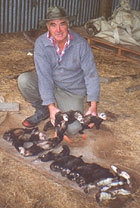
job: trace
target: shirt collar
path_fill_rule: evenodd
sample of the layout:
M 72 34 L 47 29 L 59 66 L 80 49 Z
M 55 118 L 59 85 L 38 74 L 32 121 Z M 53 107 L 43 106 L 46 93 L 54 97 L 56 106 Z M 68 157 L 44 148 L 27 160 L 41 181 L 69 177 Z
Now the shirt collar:
M 70 42 L 73 38 L 69 31 L 68 30 L 68 34 L 67 39 L 65 43 L 62 51 L 60 53 L 60 50 L 57 43 L 56 42 L 51 35 L 49 31 L 48 30 L 47 35 L 48 41 L 49 39 L 55 48 L 57 55 L 58 59 L 58 63 L 60 64 L 62 60 L 62 58 L 65 53 L 67 47 L 69 46 Z

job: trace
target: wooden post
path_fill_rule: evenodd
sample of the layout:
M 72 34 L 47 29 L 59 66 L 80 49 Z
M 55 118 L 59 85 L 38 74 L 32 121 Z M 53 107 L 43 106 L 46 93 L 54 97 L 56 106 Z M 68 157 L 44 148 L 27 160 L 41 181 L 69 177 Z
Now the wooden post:
M 101 1 L 100 12 L 100 16 L 104 16 L 107 20 L 108 18 L 109 17 L 110 17 L 112 13 L 112 0 L 103 0 Z

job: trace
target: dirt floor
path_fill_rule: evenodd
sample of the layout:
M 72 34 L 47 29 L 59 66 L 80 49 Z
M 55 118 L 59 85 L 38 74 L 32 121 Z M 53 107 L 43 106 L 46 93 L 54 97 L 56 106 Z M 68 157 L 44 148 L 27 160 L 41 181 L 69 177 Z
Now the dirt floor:
M 71 153 L 78 156 L 82 155 L 86 162 L 95 162 L 109 168 L 111 164 L 113 164 L 128 172 L 134 180 L 134 182 L 131 196 L 121 198 L 107 202 L 97 203 L 94 195 L 87 195 L 82 191 L 72 182 L 51 172 L 49 168 L 49 163 L 45 164 L 40 162 L 36 163 L 33 162 L 34 158 L 24 158 L 9 144 L 2 139 L 3 133 L 12 128 L 22 127 L 21 121 L 25 118 L 35 112 L 31 105 L 24 100 L 18 89 L 17 82 L 17 77 L 23 72 L 34 70 L 33 56 L 28 54 L 28 52 L 33 53 L 33 44 L 27 40 L 23 34 L 8 34 L 0 36 L 0 96 L 4 96 L 5 102 L 18 102 L 21 109 L 17 112 L 0 112 L 0 137 L 1 135 L 0 145 L 0 208 L 17 208 L 21 207 L 26 208 L 94 208 L 104 207 L 117 208 L 140 208 L 140 202 L 140 130 L 139 126 L 140 120 L 140 92 L 139 87 L 134 87 L 140 85 L 140 62 L 133 62 L 114 56 L 107 52 L 105 53 L 94 49 L 93 51 L 101 83 L 101 88 L 100 101 L 98 105 L 98 112 L 105 112 L 107 115 L 107 120 L 101 126 L 100 130 L 93 129 L 85 131 L 87 140 L 83 140 L 80 135 L 73 136 L 69 135 L 73 142 L 70 144 L 65 141 L 62 143 L 69 144 Z M 30 37 L 34 40 L 39 34 L 30 33 Z M 44 127 L 45 121 L 39 125 L 40 131 Z M 87 107 L 85 102 L 85 112 Z M 54 132 L 50 131 L 50 135 Z

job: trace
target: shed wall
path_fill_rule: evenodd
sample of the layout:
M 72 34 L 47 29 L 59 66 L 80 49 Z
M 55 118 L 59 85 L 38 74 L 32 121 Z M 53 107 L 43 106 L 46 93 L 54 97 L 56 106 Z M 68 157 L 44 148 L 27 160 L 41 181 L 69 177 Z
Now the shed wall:
M 53 6 L 62 6 L 66 9 L 67 13 L 71 16 L 76 16 L 75 21 L 71 24 L 75 26 L 80 26 L 90 19 L 99 17 L 101 1 L 103 0 L 0 0 L 0 34 L 5 33 L 7 33 L 29 31 L 33 29 L 37 29 L 38 27 L 38 22 L 44 18 L 48 7 Z M 131 5 L 132 9 L 139 10 L 140 10 L 140 0 L 130 0 Z M 119 0 L 113 0 L 112 8 L 112 12 L 113 12 L 115 8 L 119 6 Z
M 61 6 L 65 8 L 69 16 L 76 16 L 75 20 L 72 24 L 75 26 L 79 26 L 84 24 L 85 22 L 91 18 L 95 18 L 99 16 L 100 0 L 0 0 L 0 33 L 7 33 L 23 31 L 29 31 L 33 29 L 37 29 L 38 27 L 38 22 L 44 18 L 48 7 L 55 6 Z

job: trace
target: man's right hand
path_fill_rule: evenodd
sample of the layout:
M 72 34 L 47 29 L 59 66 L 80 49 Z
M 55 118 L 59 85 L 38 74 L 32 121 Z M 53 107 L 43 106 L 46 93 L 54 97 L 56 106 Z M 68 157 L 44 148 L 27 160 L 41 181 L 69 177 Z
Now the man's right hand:
M 49 104 L 48 107 L 50 114 L 50 119 L 53 126 L 55 126 L 55 117 L 56 113 L 61 112 L 59 111 L 61 110 L 56 107 L 55 106 L 53 103 L 51 104 Z

